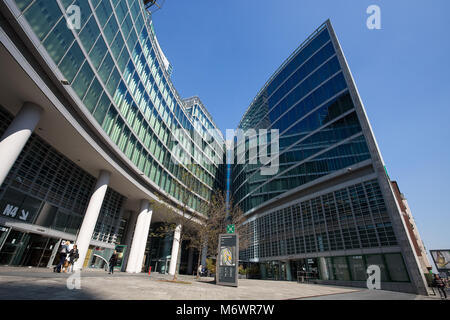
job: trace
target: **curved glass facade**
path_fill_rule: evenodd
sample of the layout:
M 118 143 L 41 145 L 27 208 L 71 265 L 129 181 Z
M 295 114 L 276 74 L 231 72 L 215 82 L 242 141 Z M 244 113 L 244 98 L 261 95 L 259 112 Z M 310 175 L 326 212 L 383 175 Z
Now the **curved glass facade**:
M 324 25 L 315 32 L 283 65 L 256 97 L 239 124 L 239 129 L 275 129 L 279 130 L 279 169 L 277 175 L 261 175 L 260 164 L 238 164 L 233 167 L 232 183 L 234 199 L 246 212 L 290 190 L 341 169 L 371 158 L 339 61 L 328 30 Z
M 159 187 L 162 194 L 180 200 L 183 188 L 187 188 L 182 177 L 192 178 L 195 195 L 189 205 L 192 209 L 200 211 L 202 202 L 208 201 L 214 188 L 223 188 L 223 168 L 215 162 L 196 161 L 196 158 L 205 159 L 213 155 L 207 146 L 209 142 L 206 138 L 199 141 L 192 138 L 193 134 L 204 134 L 199 122 L 214 127 L 211 118 L 197 116 L 195 120 L 174 88 L 158 47 L 150 16 L 145 10 L 141 0 L 92 0 L 88 1 L 58 0 L 15 0 L 16 4 L 52 60 L 82 102 L 82 107 L 91 114 L 111 140 L 134 165 L 136 170 L 140 171 Z M 176 144 L 198 165 L 188 166 L 173 163 L 172 159 L 177 157 L 172 150 Z M 79 8 L 79 28 L 68 28 L 67 21 L 71 21 L 72 15 Z M 181 134 L 173 139 L 171 134 L 181 132 L 180 128 L 191 133 L 184 140 Z M 220 137 L 215 137 L 216 143 L 221 144 Z
M 246 224 L 250 241 L 248 247 L 240 249 L 240 258 L 245 263 L 259 263 L 259 277 L 266 279 L 291 280 L 301 277 L 334 283 L 341 281 L 365 281 L 367 267 L 374 263 L 381 268 L 381 282 L 411 282 L 405 263 L 406 254 L 400 250 L 402 230 L 397 227 L 395 217 L 400 214 L 392 205 L 386 184 L 390 184 L 375 146 L 373 136 L 342 51 L 328 20 L 312 34 L 283 64 L 258 94 L 242 118 L 239 127 L 245 133 L 259 130 L 278 130 L 279 150 L 271 146 L 271 167 L 275 162 L 273 157 L 278 157 L 278 171 L 271 175 L 264 175 L 261 167 L 270 164 L 262 160 L 263 165 L 251 161 L 241 164 L 235 160 L 242 155 L 236 155 L 233 167 L 231 186 L 234 199 L 247 215 Z M 250 140 L 237 140 L 236 150 L 240 150 L 240 143 L 246 145 L 246 158 L 253 153 L 247 148 L 252 146 Z M 275 140 L 273 131 L 267 140 Z

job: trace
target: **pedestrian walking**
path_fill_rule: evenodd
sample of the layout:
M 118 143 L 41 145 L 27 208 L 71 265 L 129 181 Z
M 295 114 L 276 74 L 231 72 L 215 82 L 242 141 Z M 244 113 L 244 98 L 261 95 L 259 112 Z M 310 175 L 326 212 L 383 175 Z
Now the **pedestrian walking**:
M 199 278 L 200 277 L 202 276 L 202 272 L 203 268 L 201 264 L 200 264 L 197 270 Z
M 435 274 L 434 276 L 433 283 L 432 285 L 437 288 L 439 293 L 441 297 L 441 299 L 447 299 L 446 289 L 446 285 L 443 279 L 441 279 L 439 275 Z
M 59 262 L 57 266 L 55 267 L 53 271 L 56 272 L 60 273 L 65 263 L 68 252 L 67 249 L 68 248 L 66 243 L 67 242 L 63 241 L 59 252 Z
M 69 252 L 69 264 L 70 272 L 73 272 L 73 267 L 74 263 L 78 260 L 79 256 L 79 252 L 78 251 L 77 246 L 78 245 L 74 244 L 72 249 Z
M 65 273 L 69 271 L 70 263 L 69 253 L 72 248 L 73 248 L 73 244 L 69 241 L 66 241 L 66 254 L 64 263 L 62 267 L 62 271 Z
M 115 249 L 114 252 L 109 260 L 109 274 L 113 274 L 114 270 L 115 265 L 116 266 L 118 256 L 117 258 L 117 252 Z

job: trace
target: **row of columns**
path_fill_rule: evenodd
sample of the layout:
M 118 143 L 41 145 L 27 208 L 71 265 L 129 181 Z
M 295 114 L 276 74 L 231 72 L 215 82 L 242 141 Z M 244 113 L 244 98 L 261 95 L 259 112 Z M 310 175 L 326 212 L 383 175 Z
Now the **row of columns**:
M 35 129 L 43 113 L 43 109 L 39 106 L 30 102 L 25 102 L 21 109 L 0 139 L 0 153 L 1 157 L 0 166 L 0 186 L 2 185 L 7 176 Z M 126 243 L 131 243 L 131 247 L 129 253 L 126 263 L 126 272 L 133 273 L 138 273 L 142 271 L 143 261 L 153 212 L 147 199 L 142 199 L 140 205 L 139 213 L 130 215 L 130 225 L 126 239 Z M 81 270 L 84 264 L 92 237 L 101 209 L 109 183 L 111 174 L 107 171 L 101 170 L 91 197 L 80 229 L 75 242 L 79 251 L 79 258 L 74 265 L 74 270 Z M 175 273 L 178 261 L 179 251 L 179 245 L 181 230 L 181 225 L 178 225 L 175 230 L 172 248 L 171 262 L 169 268 L 169 274 L 173 275 Z

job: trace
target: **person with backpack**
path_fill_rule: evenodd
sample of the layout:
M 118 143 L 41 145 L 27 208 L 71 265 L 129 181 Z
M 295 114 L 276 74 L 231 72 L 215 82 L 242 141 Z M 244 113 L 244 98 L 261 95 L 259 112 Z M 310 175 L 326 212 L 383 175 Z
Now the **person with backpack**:
M 432 285 L 437 288 L 441 297 L 441 299 L 447 299 L 446 289 L 446 285 L 444 281 L 440 277 L 437 273 L 436 275 L 435 273 Z

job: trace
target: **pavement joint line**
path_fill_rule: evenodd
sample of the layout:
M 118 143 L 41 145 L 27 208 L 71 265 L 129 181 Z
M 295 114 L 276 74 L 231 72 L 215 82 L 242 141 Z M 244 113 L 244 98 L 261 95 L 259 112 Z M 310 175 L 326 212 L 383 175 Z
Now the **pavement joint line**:
M 355 291 L 342 292 L 330 293 L 315 295 L 310 296 L 306 296 L 295 298 L 281 299 L 285 301 L 294 300 L 298 300 L 312 298 L 327 296 L 336 295 L 341 295 L 353 293 L 362 292 L 365 290 L 353 290 Z

